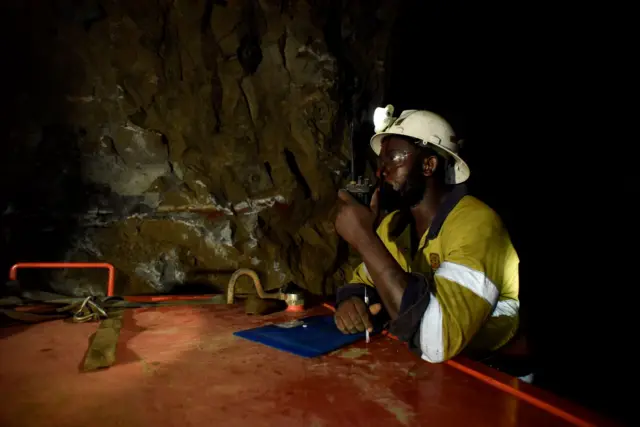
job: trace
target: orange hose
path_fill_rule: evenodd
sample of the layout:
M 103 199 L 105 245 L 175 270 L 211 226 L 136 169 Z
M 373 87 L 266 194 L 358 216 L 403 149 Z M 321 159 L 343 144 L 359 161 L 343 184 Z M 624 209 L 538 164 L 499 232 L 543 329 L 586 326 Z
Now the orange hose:
M 9 277 L 10 280 L 17 280 L 17 270 L 20 268 L 106 268 L 108 271 L 108 275 L 107 296 L 114 296 L 115 278 L 115 269 L 113 265 L 106 263 L 92 263 L 70 262 L 27 262 L 23 263 L 18 263 L 12 266 L 10 270 Z
M 531 395 L 499 381 L 489 376 L 453 360 L 448 360 L 444 363 L 454 368 L 486 383 L 487 384 L 526 402 L 562 419 L 574 425 L 581 427 L 595 427 L 595 425 L 585 421 L 561 409 Z M 398 338 L 384 330 L 382 334 L 392 339 L 398 340 Z M 334 312 L 336 311 L 335 307 L 323 302 L 323 306 Z
M 209 300 L 219 295 L 219 294 L 206 294 L 202 295 L 154 295 L 132 296 L 126 296 L 122 297 L 127 301 L 144 303 L 149 302 L 156 302 L 179 301 L 192 301 Z
M 585 421 L 561 409 L 531 395 L 499 381 L 453 360 L 448 360 L 445 363 L 482 381 L 502 391 L 512 395 L 517 398 L 521 399 L 541 409 L 559 417 L 568 422 L 580 427 L 595 427 L 595 425 Z

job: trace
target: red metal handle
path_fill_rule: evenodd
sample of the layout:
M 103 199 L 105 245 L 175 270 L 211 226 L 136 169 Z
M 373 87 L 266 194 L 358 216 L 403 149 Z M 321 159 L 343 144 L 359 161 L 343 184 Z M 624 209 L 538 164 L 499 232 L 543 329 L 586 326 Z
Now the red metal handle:
M 9 277 L 10 280 L 17 280 L 17 270 L 20 268 L 106 268 L 108 272 L 107 296 L 114 296 L 115 276 L 115 270 L 114 266 L 108 263 L 89 263 L 73 262 L 69 263 L 61 262 L 38 262 L 32 263 L 26 262 L 24 263 L 18 263 L 12 266 L 10 270 Z

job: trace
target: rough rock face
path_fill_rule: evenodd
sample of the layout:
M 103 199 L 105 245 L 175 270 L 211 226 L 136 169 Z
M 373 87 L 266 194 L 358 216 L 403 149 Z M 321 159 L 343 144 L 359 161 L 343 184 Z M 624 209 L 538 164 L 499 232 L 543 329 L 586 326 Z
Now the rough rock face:
M 50 2 L 48 6 L 21 1 L 3 2 L 4 40 L 16 40 L 6 49 L 13 61 L 10 92 L 11 110 L 5 130 L 2 189 L 3 266 L 15 261 L 105 261 L 116 265 L 119 293 L 167 292 L 187 283 L 199 283 L 223 289 L 235 268 L 255 268 L 269 290 L 291 282 L 316 293 L 330 293 L 350 272 L 329 218 L 337 188 L 344 183 L 348 160 L 346 120 L 355 101 L 359 119 L 368 113 L 382 97 L 386 44 L 394 18 L 392 1 L 209 0 L 205 1 L 165 0 L 106 1 Z M 71 272 L 56 276 L 53 287 L 64 293 L 102 293 L 104 288 L 101 274 Z

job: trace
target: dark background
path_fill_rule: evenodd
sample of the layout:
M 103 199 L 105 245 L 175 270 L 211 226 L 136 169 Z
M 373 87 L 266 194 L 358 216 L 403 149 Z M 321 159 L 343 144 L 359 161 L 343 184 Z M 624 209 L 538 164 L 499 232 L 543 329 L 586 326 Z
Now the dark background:
M 631 195 L 638 191 L 621 188 L 635 182 L 621 155 L 612 150 L 616 140 L 611 128 L 601 133 L 597 125 L 620 122 L 605 118 L 611 105 L 594 98 L 594 89 L 604 77 L 592 78 L 595 55 L 582 64 L 575 59 L 588 40 L 569 26 L 578 16 L 559 17 L 559 6 L 519 3 L 509 6 L 479 2 L 473 6 L 459 1 L 406 1 L 397 23 L 389 57 L 390 73 L 385 102 L 393 104 L 398 112 L 404 109 L 427 109 L 443 114 L 466 141 L 462 154 L 472 169 L 470 191 L 499 212 L 508 227 L 521 260 L 521 312 L 532 349 L 537 373 L 535 384 L 629 422 L 637 421 L 632 401 L 635 379 L 635 324 L 632 291 L 636 284 L 633 254 Z

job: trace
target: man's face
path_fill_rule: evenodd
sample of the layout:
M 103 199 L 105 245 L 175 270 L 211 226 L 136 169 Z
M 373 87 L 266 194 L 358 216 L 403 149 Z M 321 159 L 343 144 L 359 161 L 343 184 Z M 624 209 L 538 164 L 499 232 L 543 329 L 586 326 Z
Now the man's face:
M 423 172 L 423 160 L 415 144 L 402 138 L 392 136 L 383 142 L 379 158 L 381 170 L 384 181 L 381 191 L 381 203 L 383 208 L 389 210 L 410 208 L 418 204 L 423 198 L 426 188 L 426 178 Z
M 379 158 L 381 170 L 385 182 L 389 184 L 395 191 L 401 191 L 406 184 L 410 173 L 416 159 L 416 148 L 412 143 L 402 138 L 393 136 L 383 141 Z

